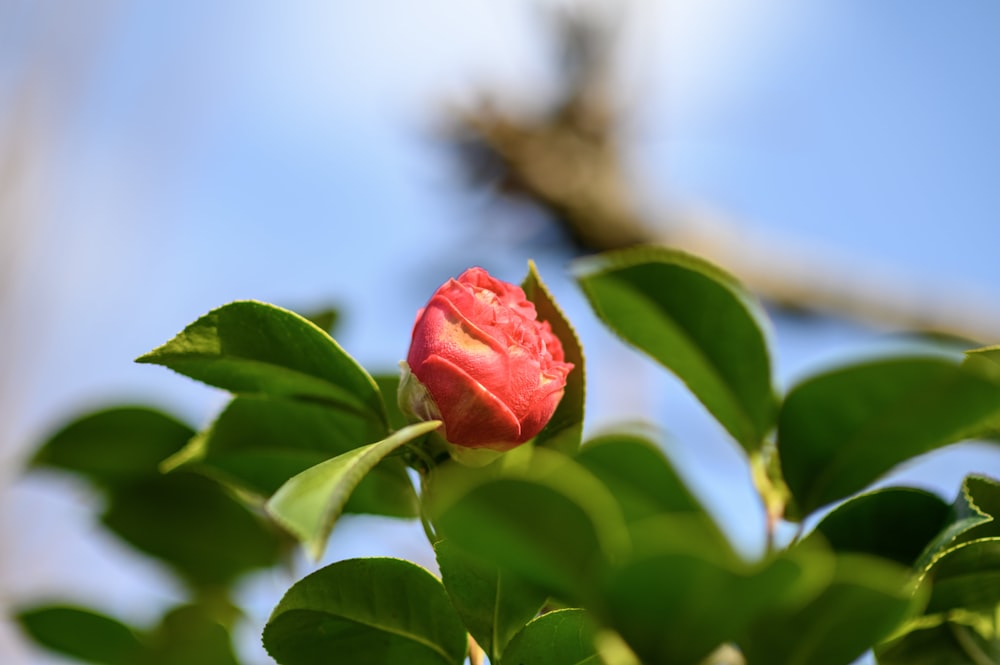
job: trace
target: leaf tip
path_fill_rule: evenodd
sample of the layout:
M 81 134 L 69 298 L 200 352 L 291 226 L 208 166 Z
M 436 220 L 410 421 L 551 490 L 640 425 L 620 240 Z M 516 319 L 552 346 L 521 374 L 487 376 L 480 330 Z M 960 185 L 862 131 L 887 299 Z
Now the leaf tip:
M 318 564 L 324 555 L 327 539 L 314 539 L 303 544 L 309 557 L 314 564 Z

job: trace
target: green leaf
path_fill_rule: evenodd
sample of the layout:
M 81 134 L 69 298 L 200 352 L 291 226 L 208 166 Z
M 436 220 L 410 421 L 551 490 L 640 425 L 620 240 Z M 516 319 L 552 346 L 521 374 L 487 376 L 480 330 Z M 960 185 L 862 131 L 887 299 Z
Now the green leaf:
M 290 478 L 327 459 L 382 439 L 385 435 L 383 428 L 356 413 L 318 404 L 256 395 L 235 397 L 213 424 L 174 459 L 218 479 L 238 491 L 252 494 L 262 499 L 270 496 Z M 386 459 L 362 481 L 345 508 L 347 512 L 372 513 L 400 517 L 416 517 L 418 509 L 416 496 L 404 465 L 399 459 Z
M 570 455 L 579 448 L 582 435 L 585 397 L 585 363 L 581 345 L 573 328 L 541 279 L 533 262 L 529 262 L 529 271 L 522 285 L 528 299 L 534 304 L 539 320 L 549 323 L 553 332 L 561 342 L 566 362 L 573 363 L 574 367 L 568 376 L 564 395 L 551 420 L 535 440 L 536 445 L 548 447 Z
M 606 566 L 627 554 L 629 537 L 619 508 L 606 488 L 588 472 L 561 454 L 542 448 L 533 450 L 529 448 L 518 458 L 519 449 L 507 454 L 496 463 L 478 471 L 450 464 L 438 468 L 431 478 L 428 492 L 430 513 L 440 534 L 468 555 L 496 565 L 556 596 L 575 602 L 593 595 L 600 575 Z
M 1000 383 L 1000 346 L 966 350 L 963 365 L 973 371 L 990 378 L 996 383 Z M 1000 411 L 992 417 L 977 425 L 975 429 L 968 432 L 966 438 L 993 443 L 1000 443 Z
M 429 421 L 409 426 L 380 441 L 342 454 L 309 468 L 290 479 L 266 503 L 266 511 L 301 541 L 316 560 L 320 557 L 335 523 L 352 493 L 377 464 L 400 447 L 440 427 L 440 421 Z
M 997 617 L 1000 610 L 1000 537 L 991 537 L 961 543 L 944 552 L 934 561 L 922 583 L 923 589 L 931 594 L 923 615 L 910 623 L 909 629 L 879 651 L 879 662 L 898 663 L 905 657 L 915 653 L 938 654 L 941 662 L 992 663 L 1000 652 L 1000 628 Z
M 1000 487 L 1000 481 L 983 475 L 971 474 L 964 479 L 959 497 L 955 500 L 956 510 L 961 516 L 976 517 L 976 524 L 972 525 L 968 531 L 962 533 L 958 543 L 979 538 L 1000 536 Z
M 161 412 L 141 407 L 121 407 L 100 411 L 80 418 L 66 426 L 46 443 L 36 455 L 33 465 L 54 467 L 77 472 L 95 482 L 105 495 L 103 523 L 114 533 L 139 550 L 164 562 L 193 584 L 211 586 L 227 584 L 243 573 L 253 569 L 275 565 L 285 545 L 281 534 L 223 491 L 217 484 L 203 477 L 187 472 L 163 476 L 158 468 L 164 458 L 180 450 L 193 434 L 193 430 Z
M 434 546 L 444 586 L 456 611 L 475 640 L 494 663 L 499 663 L 504 649 L 510 640 L 525 624 L 536 616 L 547 598 L 547 594 L 508 572 L 503 572 L 496 566 L 469 556 L 446 540 L 439 540 Z
M 179 472 L 119 487 L 110 493 L 102 519 L 105 526 L 136 548 L 168 564 L 196 586 L 215 587 L 228 584 L 247 571 L 276 565 L 285 549 L 285 541 L 279 532 L 226 493 L 213 480 L 188 472 Z
M 994 613 L 1000 606 L 1000 537 L 990 537 L 963 543 L 948 550 L 934 561 L 925 584 L 931 588 L 931 595 L 925 611 L 928 615 L 944 613 L 957 609 Z
M 321 569 L 293 585 L 278 604 L 264 630 L 263 642 L 270 655 L 282 665 L 325 665 L 332 662 L 349 662 L 353 665 L 382 665 L 388 663 L 405 663 L 409 665 L 461 665 L 465 658 L 467 645 L 466 634 L 440 582 L 425 570 L 407 561 L 388 558 L 347 559 Z
M 76 472 L 102 487 L 131 483 L 140 478 L 159 475 L 158 466 L 166 458 L 181 449 L 195 433 L 191 428 L 168 415 L 150 408 L 135 406 L 126 406 L 97 411 L 78 418 L 65 426 L 42 445 L 31 463 L 36 467 L 50 467 Z
M 636 521 L 662 513 L 687 513 L 704 514 L 703 508 L 672 467 L 656 444 L 637 434 L 627 433 L 615 433 L 597 437 L 587 442 L 575 457 L 575 461 L 593 474 L 604 483 L 620 504 L 627 521 Z
M 976 358 L 988 361 L 994 365 L 994 371 L 1000 371 L 1000 345 L 989 346 L 968 350 L 965 353 L 968 359 Z
M 207 608 L 201 605 L 188 605 L 171 610 L 147 639 L 148 654 L 134 665 L 238 665 L 229 632 L 222 624 L 215 620 Z
M 410 423 L 398 406 L 398 392 L 401 375 L 397 372 L 393 374 L 375 374 L 374 379 L 378 386 L 383 399 L 385 409 L 388 415 L 389 423 L 391 429 L 396 430 L 401 429 Z
M 340 312 L 336 307 L 327 307 L 303 312 L 302 316 L 314 324 L 319 328 L 332 336 L 335 329 L 340 320 Z
M 920 490 L 908 488 L 887 488 L 859 495 L 840 505 L 818 524 L 814 533 L 823 537 L 832 549 L 839 552 L 864 553 L 879 556 L 909 567 L 915 565 L 922 553 L 946 525 L 950 511 L 949 505 L 933 494 Z
M 877 662 L 881 665 L 989 665 L 1000 661 L 1000 639 L 994 626 L 993 618 L 973 615 L 961 615 L 933 625 L 915 629 L 891 641 L 875 647 Z
M 137 656 L 142 650 L 142 646 L 133 629 L 117 620 L 85 609 L 61 606 L 35 608 L 18 613 L 17 620 L 28 635 L 40 645 L 48 649 L 78 660 L 101 665 L 129 665 L 137 662 Z
M 577 279 L 598 316 L 625 341 L 637 347 L 677 375 L 710 412 L 748 452 L 758 450 L 775 422 L 776 400 L 772 385 L 769 353 L 762 326 L 765 319 L 757 303 L 733 279 L 714 266 L 692 256 L 664 248 L 641 247 L 580 260 Z
M 664 547 L 657 552 L 646 554 L 618 567 L 608 579 L 603 599 L 606 604 L 603 619 L 619 633 L 643 662 L 693 665 L 700 662 L 720 645 L 743 635 L 751 621 L 768 611 L 795 610 L 816 595 L 829 580 L 831 563 L 822 552 L 792 551 L 757 565 L 747 564 L 728 552 L 707 550 L 667 534 L 663 539 Z
M 237 301 L 218 308 L 203 316 L 165 344 L 138 358 L 136 362 L 159 364 L 191 378 L 236 393 L 259 393 L 325 401 L 355 410 L 385 425 L 386 419 L 377 387 L 371 377 L 327 333 L 297 314 L 271 305 L 252 301 Z
M 922 591 L 930 595 L 923 616 L 915 619 L 890 642 L 878 650 L 879 662 L 893 664 L 913 662 L 922 665 L 935 665 L 939 663 L 994 663 L 1000 650 L 997 615 L 1000 604 L 1000 527 L 993 517 L 1000 508 L 1000 483 L 984 477 L 971 476 L 965 479 L 961 492 L 953 505 L 952 520 L 923 554 L 920 562 Z
M 637 434 L 617 433 L 602 436 L 587 442 L 575 457 L 576 461 L 600 480 L 607 488 L 617 501 L 630 528 L 639 527 L 633 534 L 633 548 L 642 549 L 646 539 L 643 535 L 651 519 L 662 524 L 662 531 L 653 538 L 653 548 L 663 546 L 663 533 L 673 534 L 677 539 L 700 543 L 704 547 L 729 551 L 731 547 L 724 534 L 690 491 L 656 444 Z
M 853 365 L 813 377 L 793 388 L 786 398 L 778 422 L 778 446 L 784 478 L 794 498 L 787 517 L 801 517 L 825 505 L 861 490 L 900 463 L 956 441 L 1000 410 L 1000 385 L 950 359 L 938 357 L 889 358 Z
M 861 555 L 839 555 L 833 582 L 804 607 L 760 613 L 752 621 L 739 643 L 749 665 L 848 665 L 888 635 L 920 606 L 921 597 L 914 597 L 907 570 L 882 559 Z
M 994 516 L 1000 514 L 1000 483 L 984 476 L 970 475 L 965 478 L 960 491 L 950 509 L 948 521 L 932 541 L 926 547 L 917 563 L 917 569 L 925 572 L 932 562 L 950 548 L 977 538 L 1000 536 L 1000 523 Z
M 564 609 L 547 613 L 528 623 L 513 639 L 501 664 L 512 663 L 516 665 L 601 665 L 602 662 L 595 649 L 594 642 L 596 631 L 595 623 L 588 613 L 580 609 Z

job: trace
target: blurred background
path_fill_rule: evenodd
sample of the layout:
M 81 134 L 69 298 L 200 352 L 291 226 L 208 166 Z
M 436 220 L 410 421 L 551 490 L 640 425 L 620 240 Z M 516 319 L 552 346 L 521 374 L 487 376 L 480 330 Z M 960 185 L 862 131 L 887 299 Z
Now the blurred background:
M 503 279 L 520 282 L 532 257 L 581 336 L 588 358 L 588 430 L 642 418 L 665 429 L 665 448 L 746 554 L 760 551 L 764 528 L 739 452 L 676 381 L 608 336 L 591 315 L 566 270 L 573 256 L 638 240 L 666 242 L 709 257 L 743 278 L 773 306 L 775 362 L 781 385 L 853 355 L 914 342 L 895 331 L 925 327 L 986 343 L 1000 343 L 1000 96 L 995 79 L 1000 60 L 1000 5 L 989 2 L 709 0 L 612 1 L 474 0 L 261 3 L 39 2 L 0 1 L 0 612 L 42 600 L 74 600 L 142 626 L 178 597 L 173 579 L 102 532 L 93 520 L 98 501 L 86 487 L 56 475 L 21 476 L 24 462 L 45 435 L 79 412 L 121 402 L 158 405 L 198 428 L 208 423 L 226 397 L 161 369 L 130 362 L 207 311 L 233 299 L 253 298 L 304 311 L 333 304 L 341 314 L 336 339 L 367 368 L 386 371 L 405 355 L 414 314 L 437 285 L 471 265 L 482 265 Z M 358 517 L 340 523 L 326 558 L 394 553 L 433 566 L 418 525 Z M 951 496 L 968 470 L 1000 474 L 998 449 L 968 443 L 903 470 L 906 480 Z M 250 614 L 243 646 L 249 662 L 267 663 L 254 633 L 293 578 L 271 574 L 248 580 L 241 598 Z M 67 662 L 41 654 L 0 618 L 0 661 L 12 664 Z

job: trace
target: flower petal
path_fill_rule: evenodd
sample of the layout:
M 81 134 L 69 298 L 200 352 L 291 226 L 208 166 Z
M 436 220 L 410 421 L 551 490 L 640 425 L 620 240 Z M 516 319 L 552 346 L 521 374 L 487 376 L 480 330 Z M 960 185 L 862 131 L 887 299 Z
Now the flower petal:
M 424 315 L 414 330 L 414 339 L 407 359 L 413 371 L 422 381 L 426 379 L 421 370 L 421 360 L 437 355 L 444 358 L 461 368 L 489 390 L 501 394 L 510 382 L 510 372 L 507 346 L 490 335 L 447 300 L 435 296 L 425 309 Z
M 516 416 L 504 403 L 457 365 L 445 358 L 435 355 L 428 358 L 419 369 L 419 376 L 438 406 L 445 425 L 445 438 L 451 443 L 468 447 L 481 447 L 503 450 L 511 449 L 521 442 L 521 427 Z

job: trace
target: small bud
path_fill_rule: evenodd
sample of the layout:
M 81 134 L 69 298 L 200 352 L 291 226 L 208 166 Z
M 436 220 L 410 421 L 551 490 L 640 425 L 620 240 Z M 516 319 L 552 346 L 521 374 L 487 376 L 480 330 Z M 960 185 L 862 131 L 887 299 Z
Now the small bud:
M 417 316 L 406 363 L 401 363 L 403 371 L 398 398 L 401 409 L 413 420 L 443 420 L 441 434 L 453 448 L 507 451 L 535 437 L 550 420 L 563 395 L 567 376 L 573 365 L 564 361 L 563 347 L 547 322 L 538 321 L 535 309 L 520 287 L 496 279 L 480 268 L 472 268 L 441 286 Z

